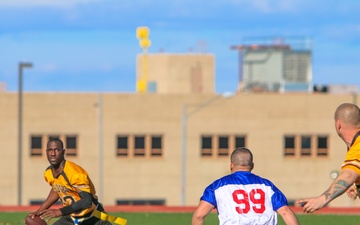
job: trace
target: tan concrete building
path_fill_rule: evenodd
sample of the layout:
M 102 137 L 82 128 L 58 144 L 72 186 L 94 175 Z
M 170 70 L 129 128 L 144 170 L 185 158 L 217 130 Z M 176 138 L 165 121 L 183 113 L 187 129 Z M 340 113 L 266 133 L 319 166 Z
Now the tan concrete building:
M 142 81 L 147 83 L 147 93 L 170 94 L 187 94 L 191 93 L 196 94 L 213 94 L 215 89 L 215 56 L 211 54 L 168 54 L 165 53 L 161 54 L 153 54 L 149 55 L 143 54 L 138 55 L 137 60 L 137 82 Z
M 23 93 L 23 119 L 21 171 L 19 179 L 18 138 L 18 94 L 14 92 L 0 92 L 0 141 L 2 148 L 0 152 L 1 187 L 2 193 L 0 205 L 17 205 L 19 200 L 22 206 L 44 200 L 50 189 L 43 178 L 43 173 L 48 165 L 44 150 L 48 136 L 60 136 L 64 141 L 68 154 L 66 158 L 84 167 L 89 173 L 96 187 L 100 199 L 105 205 L 126 204 L 164 204 L 170 206 L 186 205 L 191 206 L 197 205 L 204 188 L 213 180 L 229 173 L 229 155 L 235 147 L 246 146 L 254 152 L 255 168 L 253 172 L 271 180 L 283 191 L 290 201 L 300 198 L 320 195 L 328 187 L 339 170 L 346 153 L 346 147 L 334 130 L 333 113 L 337 106 L 344 102 L 358 102 L 355 94 L 326 94 L 292 93 L 288 94 L 270 93 L 239 93 L 229 98 L 225 98 L 215 93 L 213 85 L 213 93 L 166 93 L 147 93 L 142 94 L 130 93 Z M 331 202 L 331 206 L 358 206 L 359 202 L 350 200 L 345 195 Z M 163 90 L 159 83 L 158 90 Z M 19 190 L 19 180 L 22 185 Z

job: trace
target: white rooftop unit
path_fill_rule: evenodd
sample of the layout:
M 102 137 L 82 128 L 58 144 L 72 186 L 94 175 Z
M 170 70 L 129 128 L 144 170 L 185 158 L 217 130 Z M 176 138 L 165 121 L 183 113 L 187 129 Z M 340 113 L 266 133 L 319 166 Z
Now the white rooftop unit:
M 277 42 L 270 44 L 251 44 L 235 46 L 231 48 L 239 51 L 240 61 L 240 69 L 239 80 L 240 86 L 244 91 L 259 92 L 263 91 L 278 92 L 310 92 L 313 90 L 312 85 L 312 54 L 311 49 L 308 44 L 302 46 L 298 45 L 290 45 L 279 42 L 277 38 Z

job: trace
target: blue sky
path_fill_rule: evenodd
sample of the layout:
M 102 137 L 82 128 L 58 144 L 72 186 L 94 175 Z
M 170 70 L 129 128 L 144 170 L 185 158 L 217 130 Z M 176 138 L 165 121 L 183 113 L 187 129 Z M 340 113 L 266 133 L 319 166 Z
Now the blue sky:
M 17 91 L 18 62 L 27 61 L 34 63 L 34 68 L 24 70 L 24 91 L 117 92 L 135 92 L 136 82 L 136 55 L 142 51 L 136 38 L 136 28 L 140 26 L 150 27 L 150 39 L 152 43 L 148 53 L 166 52 L 171 53 L 188 53 L 190 48 L 194 52 L 204 51 L 216 55 L 216 92 L 235 91 L 238 80 L 238 57 L 237 52 L 230 50 L 229 46 L 240 44 L 248 37 L 280 37 L 284 38 L 299 37 L 307 37 L 312 39 L 313 47 L 313 83 L 318 84 L 354 84 L 360 86 L 360 0 L 346 0 L 340 1 L 328 0 L 171 0 L 32 0 L 0 0 L 0 82 L 5 82 L 8 91 Z

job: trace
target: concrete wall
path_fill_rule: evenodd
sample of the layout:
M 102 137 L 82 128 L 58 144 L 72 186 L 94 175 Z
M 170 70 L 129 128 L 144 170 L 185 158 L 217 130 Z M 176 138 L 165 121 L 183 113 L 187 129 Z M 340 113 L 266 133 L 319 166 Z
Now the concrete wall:
M 340 103 L 355 101 L 353 95 L 307 94 L 239 94 L 229 98 L 218 98 L 189 116 L 187 121 L 186 150 L 186 193 L 182 192 L 182 142 L 182 105 L 186 104 L 188 113 L 210 99 L 216 99 L 214 94 L 203 95 L 197 94 L 156 94 L 90 93 L 24 93 L 23 104 L 23 155 L 22 159 L 23 169 L 22 204 L 27 205 L 31 200 L 45 199 L 50 189 L 43 179 L 43 173 L 48 164 L 45 154 L 39 157 L 30 156 L 30 136 L 35 134 L 62 135 L 75 134 L 78 138 L 78 156 L 66 158 L 83 166 L 89 173 L 96 187 L 102 202 L 107 205 L 114 205 L 117 199 L 165 199 L 167 205 L 181 205 L 184 196 L 186 205 L 197 205 L 204 188 L 213 180 L 229 173 L 229 157 L 201 157 L 201 136 L 205 134 L 218 135 L 228 135 L 245 134 L 247 138 L 247 147 L 254 152 L 255 168 L 253 172 L 271 180 L 285 193 L 290 200 L 321 195 L 332 181 L 329 173 L 339 170 L 346 153 L 346 147 L 334 130 L 333 112 Z M 0 92 L 0 141 L 2 148 L 0 152 L 1 184 L 2 196 L 0 205 L 16 205 L 18 197 L 17 181 L 18 177 L 18 144 L 17 93 Z M 157 158 L 147 157 L 132 157 L 122 158 L 116 156 L 116 137 L 120 134 L 161 134 L 163 138 L 163 155 Z M 329 155 L 325 157 L 284 157 L 284 148 L 283 139 L 285 134 L 307 134 L 311 135 L 324 134 L 329 136 Z M 351 206 L 357 204 L 344 196 L 331 202 L 331 206 Z

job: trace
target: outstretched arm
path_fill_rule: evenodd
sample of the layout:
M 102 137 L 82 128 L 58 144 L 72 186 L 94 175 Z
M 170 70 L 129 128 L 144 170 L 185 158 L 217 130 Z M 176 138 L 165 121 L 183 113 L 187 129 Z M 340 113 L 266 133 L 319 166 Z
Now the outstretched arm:
M 298 225 L 300 224 L 297 218 L 294 213 L 289 206 L 284 206 L 280 208 L 277 211 L 284 221 L 286 225 Z
M 42 211 L 51 207 L 59 198 L 58 194 L 52 189 L 51 189 L 49 193 L 47 198 L 39 208 L 37 211 L 33 212 L 28 215 L 29 216 L 32 218 L 36 217 L 34 216 L 39 216 L 41 211 Z
M 319 197 L 304 199 L 296 201 L 296 205 L 300 205 L 303 207 L 303 211 L 307 213 L 311 213 L 316 211 L 322 208 L 334 199 L 341 195 L 357 180 L 358 176 L 356 172 L 350 169 L 344 169 L 327 190 L 321 195 Z
M 205 218 L 211 211 L 214 207 L 213 205 L 205 201 L 201 200 L 198 206 L 193 215 L 192 220 L 192 225 L 203 225 L 204 223 Z

